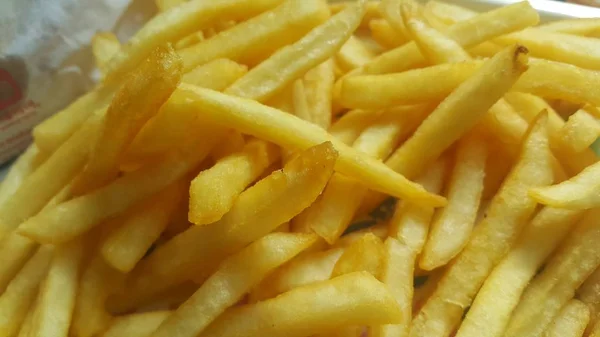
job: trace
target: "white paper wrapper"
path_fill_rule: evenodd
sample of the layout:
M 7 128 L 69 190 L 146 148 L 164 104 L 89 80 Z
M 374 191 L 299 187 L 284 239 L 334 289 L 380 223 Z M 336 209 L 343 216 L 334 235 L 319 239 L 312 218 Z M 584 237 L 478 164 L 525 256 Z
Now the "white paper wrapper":
M 2 0 L 0 4 L 0 73 L 0 165 L 13 157 L 26 147 L 31 141 L 31 128 L 41 121 L 70 103 L 73 99 L 87 91 L 92 87 L 97 76 L 90 47 L 90 40 L 95 33 L 101 31 L 114 31 L 121 40 L 125 41 L 144 22 L 156 11 L 154 1 L 150 0 L 133 1 L 129 0 Z

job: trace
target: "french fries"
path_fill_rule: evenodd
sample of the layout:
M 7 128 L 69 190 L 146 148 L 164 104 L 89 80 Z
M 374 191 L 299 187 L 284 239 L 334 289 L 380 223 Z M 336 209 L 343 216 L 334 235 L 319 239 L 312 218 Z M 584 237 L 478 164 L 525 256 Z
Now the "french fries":
M 346 42 L 340 49 L 336 56 L 336 63 L 346 72 L 347 72 L 359 67 L 373 59 L 375 55 L 372 51 L 368 49 L 360 39 L 355 36 L 351 36 Z
M 600 293 L 597 292 L 597 288 L 599 287 L 600 283 L 600 269 L 597 268 L 592 275 L 590 275 L 577 291 L 577 298 L 586 304 L 590 310 L 590 322 L 588 326 L 588 331 L 592 329 L 594 324 L 600 319 Z
M 310 121 L 326 129 L 331 126 L 332 114 L 332 92 L 335 79 L 334 66 L 334 61 L 329 59 L 307 72 L 303 79 L 305 99 Z
M 33 173 L 33 172 L 45 159 L 43 153 L 42 155 L 35 144 L 31 144 L 27 149 L 12 165 L 6 176 L 0 185 L 0 205 L 7 201 L 21 185 L 26 178 Z
M 388 24 L 386 20 L 382 19 L 374 19 L 369 22 L 369 28 L 371 32 L 372 38 L 379 44 L 384 47 L 388 49 L 400 46 L 407 42 L 408 40 L 407 38 L 399 34 Z
M 600 124 L 596 118 L 585 110 L 581 109 L 569 117 L 562 129 L 562 133 L 563 141 L 571 146 L 573 151 L 578 153 L 586 149 L 600 136 Z
M 544 337 L 572 336 L 575 337 L 583 336 L 584 332 L 589 320 L 590 314 L 588 307 L 583 303 L 575 299 L 570 301 L 563 307 L 550 326 L 544 333 Z
M 334 266 L 331 277 L 335 277 L 341 275 L 359 271 L 365 271 L 377 278 L 380 277 L 382 270 L 382 263 L 385 253 L 383 242 L 378 237 L 371 233 L 365 233 L 362 237 L 347 247 Z
M 151 312 L 141 313 L 119 316 L 112 321 L 110 327 L 102 335 L 102 337 L 113 337 L 142 336 L 148 336 L 168 317 L 173 313 L 169 311 L 155 311 Z
M 119 39 L 113 34 L 108 32 L 96 33 L 92 39 L 92 52 L 93 52 L 97 67 L 103 72 L 106 66 L 112 57 L 121 49 L 121 45 Z

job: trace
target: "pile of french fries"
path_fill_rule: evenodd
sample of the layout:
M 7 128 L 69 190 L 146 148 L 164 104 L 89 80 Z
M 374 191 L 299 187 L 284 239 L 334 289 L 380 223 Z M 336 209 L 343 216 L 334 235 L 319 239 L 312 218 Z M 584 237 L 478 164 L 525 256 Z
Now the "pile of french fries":
M 35 128 L 34 143 L 15 163 L 0 188 L 0 337 L 209 337 L 326 337 L 553 337 L 600 336 L 600 162 L 590 147 L 600 134 L 600 19 L 577 19 L 541 24 L 539 15 L 527 1 L 481 13 L 438 1 L 387 0 L 328 3 L 324 0 L 156 0 L 160 11 L 123 46 L 112 33 L 97 33 L 91 44 L 103 80 L 92 90 Z

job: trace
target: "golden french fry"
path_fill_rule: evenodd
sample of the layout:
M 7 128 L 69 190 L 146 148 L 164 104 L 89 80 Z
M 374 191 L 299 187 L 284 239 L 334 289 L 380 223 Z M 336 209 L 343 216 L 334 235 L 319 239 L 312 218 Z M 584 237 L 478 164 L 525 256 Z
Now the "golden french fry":
M 366 12 L 360 25 L 361 28 L 366 28 L 369 22 L 375 19 L 380 19 L 381 15 L 379 9 L 379 0 L 370 0 L 366 2 Z M 328 4 L 330 10 L 332 14 L 337 14 L 355 1 L 337 1 Z
M 580 301 L 573 299 L 565 305 L 554 319 L 552 323 L 544 333 L 543 337 L 582 337 L 588 323 L 590 318 L 590 312 L 587 306 Z
M 195 32 L 208 27 L 218 21 L 247 19 L 278 5 L 283 0 L 228 0 L 213 2 L 214 1 L 191 0 L 167 11 L 160 13 L 154 17 L 140 29 L 111 61 L 107 66 L 107 73 L 105 82 L 112 83 L 119 81 L 122 76 L 131 70 L 145 58 L 155 48 L 170 42 L 172 43 Z
M 469 48 L 491 39 L 511 32 L 518 31 L 526 27 L 534 25 L 539 22 L 539 14 L 528 2 L 525 1 L 517 3 L 480 14 L 468 20 L 459 22 L 449 28 L 446 34 L 464 48 Z M 363 67 L 366 74 L 380 74 L 404 71 L 415 67 L 424 63 L 425 60 L 414 41 L 403 46 L 393 49 L 378 56 L 371 62 Z
M 446 264 L 460 252 L 467 242 L 471 234 L 478 212 L 484 186 L 484 179 L 488 150 L 486 144 L 478 137 L 468 136 L 459 143 L 455 157 L 454 164 L 447 188 L 448 204 L 432 222 L 430 232 L 418 265 L 425 270 L 432 270 Z
M 596 322 L 592 328 L 590 333 L 589 336 L 590 337 L 600 337 L 600 323 Z
M 322 24 L 316 27 L 295 43 L 281 48 L 267 59 L 252 69 L 244 76 L 231 85 L 225 92 L 231 95 L 263 101 L 280 91 L 287 85 L 309 70 L 330 58 L 348 39 L 357 28 L 366 10 L 365 1 L 361 0 L 338 13 Z
M 250 294 L 250 298 L 251 302 L 256 302 L 271 298 L 298 287 L 330 279 L 334 267 L 345 250 L 339 247 L 320 252 L 315 252 L 299 256 L 283 266 L 277 269 L 263 280 Z
M 76 195 L 80 195 L 98 188 L 106 184 L 118 175 L 120 163 L 128 146 L 145 123 L 158 112 L 159 108 L 165 103 L 178 84 L 181 78 L 181 60 L 170 46 L 168 47 L 157 47 L 146 60 L 129 75 L 115 95 L 106 113 L 96 141 L 84 170 L 80 174 L 73 183 L 72 192 Z
M 181 198 L 186 187 L 185 182 L 179 181 L 137 206 L 127 214 L 120 225 L 109 233 L 101 244 L 100 251 L 103 257 L 110 266 L 123 272 L 129 272 L 138 263 L 161 234 L 166 227 L 178 202 L 181 202 Z
M 356 109 L 348 112 L 331 125 L 328 131 L 334 137 L 347 145 L 352 145 L 353 143 L 365 129 L 375 121 L 380 114 L 378 111 L 362 110 Z
M 531 126 L 524 140 L 520 157 L 489 206 L 486 217 L 477 226 L 466 246 L 445 272 L 436 289 L 412 322 L 411 337 L 432 336 L 448 336 L 460 321 L 464 309 L 470 305 L 477 292 L 491 271 L 495 264 L 499 262 L 517 238 L 521 229 L 535 210 L 537 203 L 528 196 L 528 188 L 535 186 L 539 186 L 551 183 L 553 176 L 551 165 L 551 157 L 546 129 L 546 114 L 542 113 Z
M 359 271 L 365 271 L 377 278 L 380 277 L 383 267 L 382 262 L 385 255 L 385 249 L 383 243 L 380 238 L 371 233 L 366 233 L 359 239 L 347 247 L 344 252 L 338 260 L 335 265 L 332 272 L 331 277 L 336 277 L 340 275 L 346 274 Z
M 194 226 L 159 247 L 147 258 L 141 261 L 132 272 L 126 288 L 126 292 L 115 297 L 111 305 L 116 312 L 131 308 L 148 295 L 152 295 L 191 278 L 199 279 L 211 273 L 221 260 L 229 254 L 236 252 L 247 244 L 270 232 L 282 223 L 289 220 L 311 204 L 321 192 L 332 173 L 337 154 L 329 142 L 309 149 L 287 163 L 283 169 L 275 172 L 240 194 L 230 211 L 219 221 L 207 226 Z
M 589 147 L 593 142 L 597 140 L 600 135 L 600 122 L 592 115 L 584 109 L 580 109 L 574 114 L 570 116 L 561 131 L 564 143 L 569 144 L 574 152 L 580 152 Z
M 72 316 L 77 294 L 79 274 L 82 267 L 82 263 L 84 252 L 84 243 L 82 239 L 77 239 L 67 244 L 57 247 L 54 251 L 48 272 L 45 279 L 40 287 L 40 292 L 31 330 L 29 335 L 38 337 L 45 336 L 67 337 L 72 320 Z
M 587 69 L 600 70 L 600 49 L 595 38 L 585 37 L 548 31 L 538 28 L 531 28 L 500 37 L 494 41 L 506 45 L 509 44 L 520 43 L 527 46 L 533 56 L 555 61 L 567 63 Z
M 546 207 L 539 212 L 525 229 L 512 249 L 494 269 L 479 291 L 457 334 L 460 337 L 474 336 L 489 337 L 502 335 L 514 309 L 517 305 L 525 288 L 549 255 L 550 255 L 573 226 L 581 219 L 583 212 L 552 208 Z
M 412 309 L 413 293 L 414 289 L 413 284 L 414 266 L 416 255 L 411 249 L 392 237 L 388 237 L 385 242 L 386 255 L 383 264 L 383 272 L 381 278 L 382 282 L 386 284 L 400 307 L 402 315 L 400 324 L 372 326 L 369 335 L 375 337 L 404 337 L 408 336 L 412 314 Z
M 361 238 L 365 233 L 371 233 L 378 237 L 382 240 L 385 240 L 388 236 L 388 224 L 383 222 L 369 227 L 347 233 L 340 238 L 333 247 L 340 247 L 345 248 Z
M 173 313 L 170 311 L 155 311 L 153 312 L 149 312 L 126 315 L 117 317 L 112 321 L 110 327 L 100 336 L 105 337 L 130 337 L 134 336 L 143 337 L 149 337 L 152 332 L 154 332 L 163 321 Z
M 403 0 L 382 0 L 379 9 L 382 16 L 398 34 L 411 37 L 408 31 L 401 14 L 401 10 L 402 4 L 408 2 Z M 415 10 L 422 10 L 422 8 L 415 3 L 411 1 L 410 2 L 415 8 Z
M 600 294 L 597 290 L 600 286 L 600 268 L 597 268 L 586 280 L 577 290 L 577 298 L 586 304 L 590 310 L 590 322 L 588 326 L 588 332 L 590 331 L 600 318 Z
M 182 49 L 186 48 L 201 42 L 205 40 L 205 39 L 209 37 L 205 37 L 205 33 L 203 31 L 200 31 L 193 33 L 181 39 L 174 44 L 174 48 L 179 51 Z
M 250 184 L 254 181 L 273 163 L 279 158 L 280 149 L 269 143 L 258 140 L 254 140 L 245 145 L 242 151 L 223 158 L 209 169 L 201 172 L 192 181 L 190 188 L 189 211 L 189 220 L 197 225 L 203 225 L 217 221 L 230 210 L 239 194 Z
M 519 304 L 514 310 L 505 332 L 505 336 L 540 336 L 560 310 L 574 295 L 576 290 L 594 270 L 600 263 L 599 247 L 597 243 L 600 236 L 600 228 L 598 220 L 599 212 L 597 208 L 588 212 L 580 223 L 563 243 L 560 248 L 547 263 L 543 271 L 533 279 L 521 297 Z
M 393 29 L 386 20 L 382 19 L 374 19 L 369 22 L 369 29 L 371 33 L 371 37 L 380 45 L 385 48 L 389 49 L 401 46 L 402 45 L 409 41 L 408 37 L 400 34 Z
M 306 97 L 307 108 L 310 115 L 310 121 L 326 129 L 330 127 L 332 116 L 332 92 L 335 79 L 334 68 L 334 61 L 329 59 L 307 72 L 302 80 L 304 85 L 304 90 Z
M 349 147 L 336 139 L 319 127 L 275 109 L 270 108 L 252 100 L 234 97 L 210 90 L 186 85 L 182 85 L 175 95 L 181 104 L 199 109 L 205 119 L 221 124 L 224 124 L 241 132 L 252 135 L 279 145 L 285 148 L 305 149 L 321 142 L 330 141 L 341 155 L 336 162 L 336 167 L 340 172 L 357 179 L 374 189 L 386 192 L 392 195 L 412 200 L 418 203 L 441 206 L 445 203 L 445 199 L 427 192 L 420 186 L 408 180 L 394 172 L 387 166 Z M 264 127 L 257 122 L 261 120 L 268 121 L 269 127 Z
M 100 255 L 95 255 L 85 267 L 82 267 L 83 272 L 79 281 L 76 300 L 70 329 L 76 336 L 85 337 L 89 337 L 96 336 L 105 330 L 110 323 L 111 317 L 104 307 L 104 303 L 109 293 L 119 286 L 125 277 L 107 264 Z
M 188 0 L 155 0 L 156 5 L 159 11 L 166 11 L 174 7 L 176 7 L 187 1 Z
M 205 337 L 218 336 L 225 337 L 243 335 L 247 337 L 260 336 L 276 336 L 296 337 L 306 336 L 325 331 L 344 325 L 368 325 L 398 323 L 401 315 L 399 307 L 394 298 L 383 284 L 366 272 L 357 272 L 343 275 L 328 281 L 320 282 L 295 289 L 285 293 L 273 299 L 228 310 L 209 326 L 201 336 Z M 273 321 L 281 322 L 273 325 Z
M 585 19 L 587 18 L 579 18 L 575 19 L 569 19 L 559 20 L 548 22 L 544 24 L 539 25 L 537 28 L 547 31 L 552 32 L 564 33 L 567 34 L 584 36 L 597 37 L 600 35 L 600 22 L 595 18 Z
M 90 193 L 70 200 L 60 204 L 55 207 L 30 218 L 19 226 L 19 233 L 34 238 L 39 242 L 65 242 L 91 229 L 110 217 L 120 214 L 139 201 L 156 193 L 180 179 L 199 164 L 208 154 L 213 145 L 217 142 L 223 133 L 221 129 L 213 127 L 203 131 L 204 140 L 199 141 L 195 139 L 191 140 L 183 153 L 176 152 L 163 161 L 154 165 L 148 165 L 137 171 L 123 175 L 109 184 Z
M 18 159 L 13 163 L 2 181 L 0 185 L 0 205 L 6 202 L 16 191 L 23 183 L 27 177 L 31 175 L 47 158 L 46 154 L 40 152 L 40 151 L 35 144 L 31 144 L 24 153 L 20 155 Z
M 430 207 L 416 205 L 405 200 L 396 204 L 395 210 L 389 225 L 389 235 L 408 247 L 413 250 L 416 254 L 420 254 L 427 238 L 431 221 L 434 214 L 434 209 Z M 448 161 L 446 157 L 442 157 L 428 168 L 416 181 L 422 184 L 425 188 L 433 193 L 438 193 L 442 190 L 448 166 Z
M 13 336 L 18 332 L 22 322 L 24 321 L 36 297 L 39 285 L 46 275 L 52 256 L 53 249 L 48 246 L 42 246 L 25 265 L 22 269 L 9 284 L 5 291 L 2 292 L 0 298 L 0 333 L 4 336 Z
M 192 337 L 196 336 L 228 308 L 236 303 L 247 292 L 271 271 L 295 256 L 316 241 L 317 236 L 309 234 L 274 233 L 263 237 L 223 262 L 215 273 L 203 283 L 199 289 L 171 315 L 165 320 L 151 336 L 156 337 L 164 336 L 183 337 L 187 336 Z M 214 298 L 214 293 L 221 293 L 218 299 Z
M 113 33 L 107 32 L 101 32 L 94 35 L 92 39 L 92 51 L 94 55 L 96 65 L 102 72 L 112 57 L 118 53 L 121 48 L 121 44 L 118 39 Z
M 312 29 L 327 19 L 329 15 L 326 7 L 323 1 L 311 0 L 285 0 L 278 6 L 270 10 L 237 25 L 197 44 L 179 51 L 184 63 L 184 69 L 188 70 L 194 67 L 218 58 L 226 58 L 249 65 L 254 65 L 266 59 L 278 49 L 296 41 Z
M 238 132 L 234 130 L 228 130 L 226 135 L 221 142 L 218 147 L 213 148 L 211 152 L 211 158 L 216 162 L 226 157 L 238 152 L 242 151 L 246 143 L 243 135 Z
M 29 334 L 31 330 L 32 326 L 33 319 L 37 305 L 37 301 L 35 299 L 34 301 L 29 308 L 26 316 L 22 323 L 18 333 L 17 337 L 29 337 Z
M 388 108 L 393 106 L 406 104 L 425 103 L 442 100 L 464 82 L 473 76 L 482 67 L 482 62 L 478 61 L 444 64 L 411 70 L 399 73 L 380 75 L 360 75 L 348 77 L 342 80 L 339 102 L 343 107 L 370 109 Z
M 432 0 L 426 3 L 423 10 L 423 14 L 428 21 L 432 17 L 433 17 L 439 20 L 443 23 L 447 25 L 451 25 L 461 21 L 465 21 L 474 17 L 479 13 L 466 8 L 455 4 Z
M 6 287 L 11 281 L 23 266 L 30 258 L 33 254 L 38 246 L 36 242 L 12 232 L 0 241 L 0 294 L 4 291 Z
M 343 71 L 347 72 L 359 67 L 363 65 L 371 60 L 375 57 L 375 53 L 368 49 L 364 43 L 358 38 L 353 34 L 342 46 L 339 50 L 335 56 L 337 63 Z

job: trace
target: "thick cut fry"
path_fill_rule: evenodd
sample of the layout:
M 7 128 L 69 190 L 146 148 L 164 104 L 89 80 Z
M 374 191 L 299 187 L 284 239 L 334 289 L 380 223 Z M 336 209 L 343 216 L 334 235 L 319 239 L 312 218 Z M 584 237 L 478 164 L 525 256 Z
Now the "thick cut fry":
M 203 117 L 214 122 L 234 128 L 243 133 L 252 135 L 289 149 L 303 149 L 327 141 L 331 141 L 340 155 L 336 163 L 336 169 L 340 172 L 357 179 L 372 188 L 398 197 L 433 206 L 442 206 L 445 202 L 444 198 L 429 193 L 420 186 L 399 175 L 383 164 L 349 147 L 336 139 L 319 127 L 304 121 L 296 117 L 278 110 L 270 108 L 252 100 L 234 97 L 206 89 L 189 86 L 183 86 L 182 90 L 178 90 L 175 94 L 177 101 L 200 110 Z
M 164 336 L 183 337 L 195 337 L 228 308 L 241 299 L 243 295 L 259 282 L 272 270 L 289 260 L 316 241 L 317 236 L 309 234 L 274 233 L 263 237 L 223 262 L 218 269 L 210 278 L 206 280 L 198 290 L 170 316 L 169 316 L 151 336 L 156 337 Z M 217 298 L 214 294 L 220 294 Z
M 536 202 L 528 196 L 528 188 L 551 183 L 553 175 L 551 164 L 551 157 L 546 129 L 546 114 L 541 114 L 533 124 L 524 140 L 519 160 L 492 201 L 487 211 L 487 216 L 476 226 L 469 242 L 445 272 L 435 291 L 418 314 L 413 320 L 410 337 L 431 336 L 449 336 L 460 320 L 465 308 L 468 307 L 494 266 L 502 259 L 516 239 L 521 229 L 535 210 Z
M 218 336 L 225 337 L 242 335 L 247 337 L 262 336 L 279 337 L 302 337 L 333 329 L 339 326 L 352 325 L 369 325 L 399 323 L 401 314 L 399 307 L 394 298 L 389 292 L 387 287 L 365 272 L 357 272 L 340 276 L 331 280 L 317 283 L 292 290 L 273 299 L 228 310 L 214 322 L 207 329 L 201 336 L 206 337 Z
M 398 47 L 406 43 L 409 39 L 405 36 L 395 31 L 389 24 L 386 20 L 382 19 L 374 19 L 369 22 L 369 28 L 371 32 L 372 37 L 377 43 L 386 48 L 393 48 Z
M 385 256 L 385 249 L 383 243 L 380 238 L 371 233 L 366 233 L 359 239 L 346 248 L 344 252 L 339 259 L 333 269 L 331 277 L 336 277 L 340 275 L 346 274 L 359 271 L 365 271 L 377 278 L 380 277 L 383 267 L 382 262 Z
M 260 283 L 250 294 L 250 302 L 256 302 L 271 298 L 295 288 L 313 283 L 330 279 L 334 267 L 345 250 L 339 247 L 320 252 L 316 252 L 300 256 L 291 261 L 287 264 L 277 269 Z
M 375 19 L 381 19 L 381 14 L 379 10 L 379 6 L 380 2 L 377 0 L 369 0 L 366 4 L 366 12 L 360 25 L 361 28 L 366 28 L 369 22 Z M 336 1 L 328 4 L 330 10 L 332 14 L 337 14 L 355 1 Z
M 118 53 L 121 48 L 121 44 L 118 39 L 113 33 L 107 32 L 102 32 L 94 35 L 92 39 L 92 51 L 94 55 L 96 66 L 103 72 L 111 58 Z
M 325 22 L 312 30 L 302 38 L 293 44 L 281 48 L 267 59 L 249 71 L 247 75 L 241 78 L 226 90 L 227 94 L 263 101 L 267 100 L 294 80 L 301 76 L 309 70 L 330 58 L 348 39 L 357 28 L 366 10 L 365 1 L 361 0 L 357 3 L 351 5 Z
M 582 337 L 589 320 L 590 314 L 588 307 L 583 303 L 577 300 L 573 299 L 565 305 L 554 319 L 552 323 L 544 333 L 543 337 Z
M 326 129 L 330 127 L 332 116 L 332 92 L 335 79 L 334 66 L 334 61 L 330 59 L 310 70 L 304 76 L 303 80 L 307 106 L 311 121 L 316 124 Z
M 208 154 L 214 143 L 218 141 L 223 131 L 215 127 L 204 131 L 203 136 L 207 137 L 202 141 L 191 141 L 186 153 L 173 153 L 170 157 L 155 165 L 149 165 L 137 171 L 123 175 L 109 184 L 90 193 L 70 200 L 30 218 L 19 227 L 19 232 L 40 242 L 65 242 L 89 230 L 103 221 L 113 216 L 120 214 L 136 203 L 160 191 L 180 179 L 199 164 Z
M 342 80 L 339 102 L 343 107 L 370 109 L 387 108 L 392 106 L 405 104 L 424 103 L 442 100 L 464 82 L 473 76 L 481 67 L 482 63 L 478 61 L 472 61 L 463 63 L 445 64 L 411 70 L 399 73 L 380 75 L 361 75 L 348 77 Z
M 544 269 L 529 285 L 522 296 L 520 301 L 514 312 L 505 332 L 505 336 L 521 336 L 525 337 L 540 336 L 560 310 L 574 295 L 576 290 L 594 270 L 600 263 L 600 247 L 597 243 L 600 237 L 599 209 L 588 211 L 584 218 L 549 261 Z
M 562 136 L 566 144 L 570 144 L 574 152 L 580 152 L 590 146 L 600 135 L 600 122 L 592 115 L 584 109 L 581 109 L 569 117 L 562 129 Z
M 502 336 L 512 312 L 517 305 L 525 288 L 549 255 L 553 252 L 560 242 L 569 232 L 582 216 L 584 212 L 552 208 L 546 207 L 539 212 L 525 228 L 518 241 L 507 256 L 496 266 L 479 291 L 457 334 L 458 337 L 476 336 L 487 337 L 497 337 Z
M 158 112 L 159 108 L 165 103 L 180 81 L 181 75 L 181 61 L 173 49 L 169 47 L 158 47 L 144 62 L 129 75 L 115 95 L 106 113 L 95 144 L 85 167 L 73 184 L 72 191 L 75 195 L 80 195 L 104 185 L 116 177 L 119 171 L 119 165 L 128 146 L 145 123 Z
M 376 111 L 364 110 L 355 109 L 350 111 L 345 114 L 334 123 L 332 125 L 329 129 L 329 133 L 334 137 L 347 145 L 352 145 L 362 132 L 377 119 L 380 113 Z
M 89 139 L 94 138 L 98 125 L 98 119 L 92 118 L 43 163 L 38 169 L 26 178 L 10 199 L 0 205 L 0 240 L 26 219 L 38 213 L 50 199 L 72 180 L 85 164 L 90 147 Z
M 525 30 L 498 38 L 496 42 L 503 44 L 509 44 L 520 43 L 526 45 L 530 51 L 532 56 L 572 64 L 583 68 L 595 70 L 600 70 L 600 48 L 595 38 L 584 37 L 567 34 L 552 32 L 537 28 L 530 28 Z
M 382 282 L 387 285 L 390 291 L 396 300 L 401 310 L 401 321 L 399 324 L 375 326 L 371 328 L 369 336 L 376 337 L 404 337 L 408 336 L 412 314 L 412 309 L 413 293 L 414 289 L 413 284 L 414 266 L 416 256 L 412 250 L 395 239 L 389 236 L 385 242 L 386 256 L 383 263 L 383 273 L 381 277 Z
M 358 38 L 353 34 L 342 46 L 335 56 L 337 64 L 340 66 L 343 71 L 347 72 L 359 67 L 363 65 L 371 60 L 375 57 L 375 53 L 368 49 L 364 43 Z
M 40 152 L 36 145 L 32 144 L 27 149 L 15 162 L 11 164 L 10 168 L 0 185 L 0 205 L 6 202 L 16 191 L 23 183 L 28 176 L 30 176 L 45 159 L 46 155 Z
M 182 196 L 186 186 L 184 182 L 181 181 L 174 184 L 150 199 L 137 206 L 127 214 L 122 224 L 109 233 L 101 244 L 100 251 L 107 263 L 112 267 L 123 272 L 129 272 L 138 263 L 161 234 L 166 227 L 176 207 L 177 203 L 181 202 Z
M 525 92 L 540 96 L 544 98 L 561 99 L 574 103 L 591 104 L 595 106 L 600 106 L 600 72 L 581 68 L 564 63 L 537 59 L 533 59 L 530 63 L 530 67 L 512 89 L 516 91 Z
M 528 2 L 524 1 L 503 7 L 484 13 L 478 15 L 468 20 L 459 22 L 449 28 L 446 34 L 464 48 L 470 48 L 488 40 L 511 32 L 518 31 L 526 27 L 534 25 L 539 22 L 539 15 L 536 10 L 532 8 Z M 424 63 L 425 60 L 414 41 L 403 46 L 393 49 L 378 56 L 371 63 L 364 65 L 364 72 L 368 74 L 380 74 L 404 71 Z
M 78 284 L 78 280 L 84 253 L 83 239 L 77 239 L 65 245 L 56 248 L 53 255 L 47 275 L 43 283 L 40 287 L 40 292 L 30 336 L 40 337 L 44 336 L 67 337 L 68 335 L 76 299 Z
M 313 202 L 323 189 L 332 172 L 337 155 L 331 144 L 326 143 L 307 150 L 287 163 L 283 170 L 277 171 L 240 194 L 230 211 L 219 221 L 207 226 L 194 226 L 159 247 L 147 258 L 140 262 L 133 271 L 125 293 L 115 297 L 112 306 L 117 311 L 130 308 L 145 298 L 191 278 L 199 278 L 209 275 L 223 258 L 239 250 L 249 243 L 272 231 L 282 223 L 288 221 Z
M 423 20 L 419 18 L 409 1 L 402 6 L 402 15 L 405 27 L 413 39 L 428 62 L 432 64 L 438 64 L 460 62 L 470 60 L 470 55 L 454 40 L 426 24 Z
M 10 234 L 0 241 L 0 294 L 4 291 L 6 287 L 32 255 L 38 246 L 36 242 L 12 232 Z
M 430 207 L 425 207 L 411 203 L 408 201 L 403 201 L 398 203 L 389 224 L 389 235 L 410 248 L 417 254 L 420 254 L 427 238 L 431 221 L 434 214 L 434 209 Z M 425 188 L 433 193 L 438 193 L 442 190 L 448 165 L 448 159 L 444 157 L 435 162 L 416 181 L 422 184 Z
M 435 219 L 431 225 L 431 229 L 418 265 L 425 270 L 432 270 L 446 264 L 459 253 L 468 241 L 478 213 L 484 186 L 485 169 L 488 150 L 486 145 L 480 137 L 469 137 L 462 140 L 459 145 L 455 156 L 454 167 L 447 188 L 448 204 Z
M 105 82 L 116 82 L 125 74 L 129 72 L 155 48 L 170 42 L 173 43 L 195 32 L 209 27 L 218 21 L 247 19 L 281 4 L 282 0 L 233 0 L 213 1 L 191 0 L 167 11 L 158 14 L 143 26 L 111 61 L 107 66 L 107 74 Z
M 156 311 L 152 312 L 149 312 L 133 314 L 123 316 L 119 316 L 114 319 L 107 331 L 102 334 L 102 337 L 130 337 L 134 336 L 141 337 L 149 337 L 152 332 L 154 332 L 163 321 L 173 313 L 170 311 Z
M 230 210 L 238 195 L 251 183 L 255 180 L 273 163 L 279 158 L 279 149 L 272 144 L 258 140 L 254 140 L 248 143 L 241 152 L 233 154 L 222 159 L 209 169 L 201 172 L 192 182 L 190 188 L 190 195 L 189 220 L 198 225 L 208 224 L 217 221 Z
M 113 269 L 106 263 L 100 255 L 95 255 L 92 259 L 85 267 L 79 282 L 76 301 L 74 309 L 71 330 L 76 336 L 83 337 L 91 337 L 96 336 L 105 330 L 110 323 L 111 317 L 104 307 L 104 304 L 109 293 L 120 286 L 125 276 L 114 269 Z
M 52 248 L 44 246 L 40 248 L 36 254 L 27 262 L 23 268 L 10 283 L 7 288 L 0 297 L 0 334 L 3 336 L 14 336 L 18 331 L 36 297 L 39 285 L 45 277 L 52 255 Z
M 553 21 L 540 25 L 536 28 L 551 32 L 565 33 L 566 34 L 595 37 L 600 36 L 600 21 L 596 18 L 579 18 L 575 19 L 569 19 Z
M 280 6 L 241 23 L 202 42 L 179 51 L 184 61 L 184 67 L 187 71 L 197 65 L 203 64 L 218 58 L 226 58 L 249 65 L 254 65 L 264 60 L 278 49 L 294 42 L 328 18 L 328 11 L 323 1 L 313 0 L 285 0 Z

